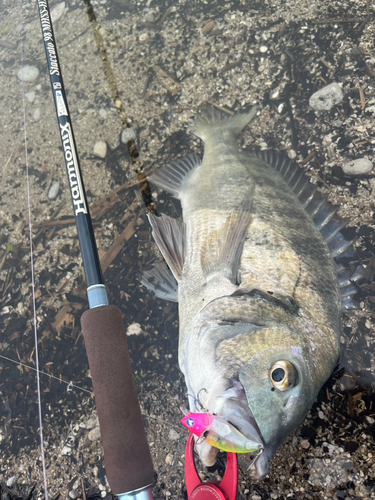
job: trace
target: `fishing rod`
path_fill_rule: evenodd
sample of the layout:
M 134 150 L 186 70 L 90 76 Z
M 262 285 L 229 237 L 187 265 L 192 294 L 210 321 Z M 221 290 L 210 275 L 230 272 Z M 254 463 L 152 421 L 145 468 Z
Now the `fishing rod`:
M 153 500 L 152 488 L 154 477 L 153 466 L 137 396 L 121 311 L 117 306 L 109 305 L 96 244 L 93 228 L 83 182 L 77 150 L 62 77 L 49 9 L 48 0 L 38 0 L 38 8 L 52 91 L 54 99 L 76 225 L 78 234 L 87 286 L 89 309 L 82 315 L 81 322 L 93 385 L 101 433 L 107 478 L 112 491 L 120 499 Z
M 154 481 L 154 470 L 140 411 L 121 312 L 118 307 L 109 305 L 83 182 L 75 140 L 51 21 L 48 0 L 37 0 L 47 61 L 71 195 L 75 220 L 81 249 L 83 265 L 86 278 L 89 309 L 81 316 L 81 324 L 92 378 L 102 440 L 107 478 L 112 491 L 120 500 L 153 500 L 152 488 Z M 235 500 L 237 496 L 238 484 L 237 454 L 228 452 L 228 462 L 225 474 L 221 482 L 214 481 L 201 483 L 194 460 L 194 439 L 191 433 L 186 446 L 185 465 L 186 484 L 189 500 Z

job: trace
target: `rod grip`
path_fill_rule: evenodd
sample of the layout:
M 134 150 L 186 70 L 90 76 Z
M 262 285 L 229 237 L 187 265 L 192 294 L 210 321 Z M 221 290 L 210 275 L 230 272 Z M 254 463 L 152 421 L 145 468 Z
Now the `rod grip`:
M 137 396 L 123 321 L 120 309 L 112 305 L 107 305 L 88 310 L 82 315 L 81 323 L 91 374 L 99 419 L 106 471 L 109 484 L 114 494 L 130 492 L 153 483 L 154 477 L 153 466 L 144 428 Z

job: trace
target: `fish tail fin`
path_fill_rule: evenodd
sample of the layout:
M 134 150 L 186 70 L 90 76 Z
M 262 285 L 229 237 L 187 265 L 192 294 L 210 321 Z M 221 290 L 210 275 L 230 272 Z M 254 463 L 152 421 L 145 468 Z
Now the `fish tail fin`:
M 210 134 L 215 130 L 223 129 L 227 132 L 232 132 L 235 137 L 239 135 L 245 126 L 250 122 L 257 112 L 257 108 L 255 105 L 248 113 L 239 113 L 235 115 L 228 115 L 214 107 L 212 108 L 207 108 L 198 115 L 190 129 L 190 131 L 204 141 L 208 134 Z

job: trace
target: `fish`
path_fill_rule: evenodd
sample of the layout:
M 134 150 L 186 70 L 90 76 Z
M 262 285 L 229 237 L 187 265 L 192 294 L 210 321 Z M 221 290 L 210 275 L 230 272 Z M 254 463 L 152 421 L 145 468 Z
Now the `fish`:
M 278 448 L 305 418 L 320 390 L 337 366 L 340 356 L 340 323 L 342 311 L 358 307 L 354 299 L 363 271 L 351 242 L 341 233 L 348 221 L 335 215 L 338 207 L 331 205 L 295 162 L 272 151 L 244 151 L 236 139 L 257 113 L 256 109 L 229 116 L 215 109 L 206 108 L 194 121 L 191 132 L 205 143 L 203 158 L 194 153 L 158 169 L 149 176 L 149 181 L 181 200 L 182 220 L 148 213 L 154 239 L 165 260 L 144 272 L 141 282 L 159 298 L 179 302 L 179 366 L 185 378 L 191 412 L 207 412 L 226 420 L 251 442 L 261 443 L 262 453 L 255 456 L 250 474 L 255 478 L 262 478 L 268 473 L 270 459 Z M 202 462 L 209 467 L 215 463 L 218 449 L 199 439 L 195 445 Z

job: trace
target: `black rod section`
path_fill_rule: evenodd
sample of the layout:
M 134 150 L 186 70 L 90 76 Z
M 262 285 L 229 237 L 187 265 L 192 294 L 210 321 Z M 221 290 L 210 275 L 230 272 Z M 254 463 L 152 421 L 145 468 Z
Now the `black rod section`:
M 51 84 L 59 127 L 64 155 L 76 224 L 80 245 L 87 285 L 88 288 L 94 285 L 104 285 L 102 273 L 91 219 L 82 177 L 76 145 L 65 92 L 57 51 L 49 9 L 48 0 L 38 0 L 39 13 Z

